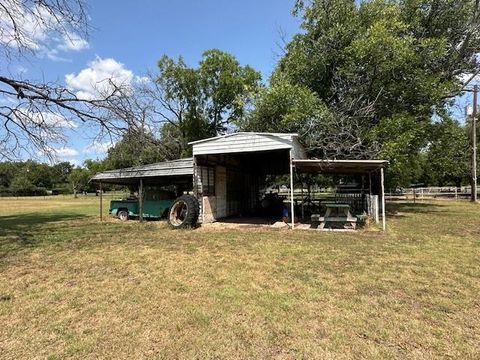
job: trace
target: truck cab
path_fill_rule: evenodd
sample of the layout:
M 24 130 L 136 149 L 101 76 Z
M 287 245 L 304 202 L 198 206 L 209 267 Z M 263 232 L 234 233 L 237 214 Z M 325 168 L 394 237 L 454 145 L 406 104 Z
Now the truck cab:
M 169 190 L 165 190 L 152 187 L 146 187 L 144 192 L 143 213 L 143 217 L 147 219 L 158 219 L 167 217 L 169 211 L 176 198 L 175 192 Z M 139 201 L 138 196 L 132 194 L 122 199 L 114 200 L 110 202 L 109 214 L 117 217 L 124 222 L 130 218 L 135 218 L 139 217 Z

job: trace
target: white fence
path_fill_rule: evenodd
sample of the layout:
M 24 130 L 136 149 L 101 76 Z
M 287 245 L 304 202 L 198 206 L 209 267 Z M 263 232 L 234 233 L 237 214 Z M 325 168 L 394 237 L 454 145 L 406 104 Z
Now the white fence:
M 437 198 L 442 199 L 463 199 L 470 198 L 471 194 L 471 186 L 463 186 L 458 188 L 454 186 L 448 187 L 429 187 L 407 188 L 386 191 L 386 199 L 391 200 L 414 200 L 433 199 Z

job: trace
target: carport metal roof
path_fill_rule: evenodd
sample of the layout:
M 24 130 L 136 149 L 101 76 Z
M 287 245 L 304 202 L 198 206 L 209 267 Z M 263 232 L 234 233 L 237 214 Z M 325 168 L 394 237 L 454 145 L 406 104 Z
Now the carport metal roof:
M 380 174 L 381 197 L 382 221 L 382 227 L 385 232 L 386 226 L 385 197 L 384 188 L 384 168 L 390 163 L 386 160 L 330 160 L 308 159 L 292 159 L 291 163 L 291 167 L 293 167 L 301 172 L 309 173 L 326 174 L 351 175 L 360 174 L 368 174 L 371 176 L 372 173 L 378 170 Z M 293 173 L 291 170 L 291 199 L 292 229 L 294 226 L 293 187 Z
M 341 175 L 366 174 L 378 170 L 387 166 L 389 161 L 385 160 L 325 160 L 310 159 L 306 160 L 293 160 L 292 163 L 295 168 L 302 172 L 312 173 L 335 174 Z
M 168 182 L 169 180 L 190 179 L 193 177 L 193 158 L 185 158 L 182 159 L 157 163 L 108 171 L 97 174 L 90 180 L 96 182 L 122 184 L 137 184 L 141 178 L 147 182 Z

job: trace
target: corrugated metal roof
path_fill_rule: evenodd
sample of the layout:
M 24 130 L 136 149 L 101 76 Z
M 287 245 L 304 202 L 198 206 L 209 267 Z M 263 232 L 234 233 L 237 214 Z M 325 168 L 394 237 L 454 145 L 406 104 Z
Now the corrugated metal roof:
M 268 133 L 246 132 L 240 132 L 192 142 L 190 143 L 193 147 L 193 155 L 223 154 L 230 153 L 237 153 L 263 151 L 267 151 L 297 148 L 302 146 L 298 142 L 293 140 L 299 135 L 286 133 Z M 298 153 L 302 153 L 302 151 L 295 151 Z
M 287 139 L 291 139 L 292 137 L 296 137 L 299 135 L 296 133 L 277 133 L 257 132 L 235 132 L 237 133 L 232 133 L 218 136 L 199 140 L 190 142 L 187 144 L 192 145 L 202 143 L 229 137 L 243 135 L 262 135 L 273 136 Z
M 193 158 L 184 158 L 184 159 L 162 162 L 140 166 L 133 167 L 113 170 L 96 174 L 90 181 L 109 181 L 113 182 L 114 180 L 148 178 L 174 177 L 183 176 L 193 176 Z

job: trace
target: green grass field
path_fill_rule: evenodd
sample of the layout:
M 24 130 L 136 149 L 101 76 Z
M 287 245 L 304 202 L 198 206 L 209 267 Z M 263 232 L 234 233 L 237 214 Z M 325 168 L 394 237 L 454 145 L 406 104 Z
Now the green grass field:
M 464 202 L 447 202 L 389 205 L 389 230 L 386 235 L 378 231 L 360 231 L 356 233 L 331 233 L 267 229 L 259 230 L 215 230 L 171 231 L 162 222 L 122 223 L 112 220 L 99 223 L 97 198 L 58 198 L 41 199 L 0 199 L 0 359 L 184 358 L 341 359 L 357 358 L 382 359 L 480 358 L 480 206 Z

